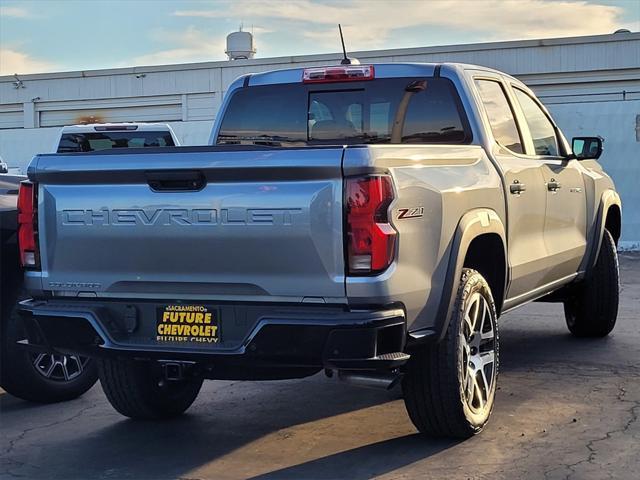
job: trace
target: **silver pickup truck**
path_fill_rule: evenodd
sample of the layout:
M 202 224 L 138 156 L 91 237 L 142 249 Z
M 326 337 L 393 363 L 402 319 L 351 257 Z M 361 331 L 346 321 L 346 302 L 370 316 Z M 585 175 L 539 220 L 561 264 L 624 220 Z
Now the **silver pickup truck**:
M 30 349 L 50 348 L 99 358 L 100 379 L 109 401 L 121 414 L 134 418 L 161 418 L 180 414 L 193 403 L 204 379 L 264 380 L 306 377 L 321 371 L 346 382 L 390 388 L 401 381 L 408 414 L 418 429 L 427 435 L 466 437 L 481 431 L 494 405 L 498 368 L 498 316 L 533 300 L 564 302 L 567 326 L 576 336 L 603 337 L 615 327 L 618 301 L 617 245 L 621 227 L 621 203 L 612 181 L 596 161 L 603 149 L 600 137 L 576 137 L 571 148 L 545 108 L 524 84 L 503 73 L 477 66 L 444 63 L 353 65 L 284 70 L 242 76 L 230 86 L 211 135 L 211 146 L 43 155 L 33 158 L 20 194 L 20 245 L 27 286 L 33 298 L 21 304 Z

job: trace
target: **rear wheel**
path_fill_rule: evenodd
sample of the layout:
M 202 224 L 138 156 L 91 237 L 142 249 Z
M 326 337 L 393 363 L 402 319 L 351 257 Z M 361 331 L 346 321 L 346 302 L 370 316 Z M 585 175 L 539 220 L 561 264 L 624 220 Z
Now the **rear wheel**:
M 493 407 L 496 388 L 498 367 L 498 339 L 496 310 L 489 286 L 481 274 L 474 270 L 464 268 L 456 298 L 455 307 L 443 340 L 436 344 L 423 346 L 411 356 L 403 382 L 403 389 L 406 408 L 412 421 L 419 431 L 430 436 L 466 438 L 480 432 L 488 420 Z
M 43 403 L 49 403 L 70 400 L 82 395 L 94 385 L 97 380 L 97 368 L 94 361 L 88 358 L 74 355 L 61 355 L 50 353 L 37 353 L 29 352 L 16 343 L 26 336 L 15 307 L 14 307 L 2 318 L 3 324 L 3 334 L 1 352 L 2 359 L 0 384 L 9 393 L 25 400 Z
M 158 419 L 175 417 L 187 410 L 195 400 L 201 388 L 203 381 L 200 377 L 176 381 L 164 381 L 159 364 L 152 362 L 117 358 L 119 359 L 102 359 L 98 361 L 99 375 L 102 387 L 111 405 L 122 415 L 135 419 Z
M 577 287 L 573 295 L 564 302 L 565 317 L 567 325 L 572 334 L 579 337 L 603 337 L 609 334 L 614 328 L 617 318 L 619 298 L 619 270 L 616 246 L 611 234 L 605 229 L 597 260 L 595 265 L 584 280 Z

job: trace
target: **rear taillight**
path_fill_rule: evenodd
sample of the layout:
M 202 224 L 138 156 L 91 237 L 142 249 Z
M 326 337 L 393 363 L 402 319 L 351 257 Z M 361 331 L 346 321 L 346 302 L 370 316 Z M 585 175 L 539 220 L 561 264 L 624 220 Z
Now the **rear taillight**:
M 344 65 L 346 66 L 320 67 L 307 68 L 303 70 L 303 83 L 323 83 L 352 81 L 373 80 L 375 76 L 374 66 L 370 65 Z
M 37 193 L 37 189 L 35 185 L 27 181 L 23 181 L 20 185 L 17 205 L 18 215 L 18 241 L 20 260 L 23 267 L 28 268 L 37 268 L 39 265 L 39 257 L 37 247 Z
M 348 273 L 352 275 L 367 275 L 380 273 L 391 265 L 394 258 L 396 238 L 397 233 L 388 221 L 388 208 L 394 198 L 393 182 L 390 176 L 381 175 L 352 178 L 346 178 L 346 207 L 347 251 Z

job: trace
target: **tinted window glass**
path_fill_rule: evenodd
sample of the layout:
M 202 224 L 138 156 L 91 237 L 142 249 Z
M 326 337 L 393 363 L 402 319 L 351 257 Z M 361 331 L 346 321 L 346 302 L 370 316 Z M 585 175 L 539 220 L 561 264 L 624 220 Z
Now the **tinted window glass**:
M 235 92 L 226 110 L 217 143 L 230 144 L 285 145 L 303 145 L 307 138 L 307 116 L 306 112 L 307 94 L 304 89 L 285 84 L 242 88 Z M 320 118 L 330 118 L 330 113 L 319 106 L 315 109 Z
M 536 155 L 553 156 L 557 156 L 559 152 L 555 129 L 543 111 L 535 101 L 526 93 L 518 89 L 514 89 L 515 95 L 522 109 L 528 125 L 531 134 Z
M 327 141 L 347 139 L 362 136 L 364 126 L 363 121 L 362 108 L 364 100 L 364 90 L 354 91 L 326 92 L 313 92 L 309 94 L 308 133 L 307 140 Z M 320 115 L 315 115 L 316 110 L 323 113 Z
M 294 84 L 259 86 L 239 89 L 232 97 L 226 111 L 217 140 L 218 144 L 266 144 L 278 146 L 291 146 L 311 144 L 395 143 L 468 143 L 472 139 L 460 100 L 452 83 L 446 79 L 427 78 L 423 79 L 397 78 L 338 84 Z
M 62 135 L 57 153 L 84 152 L 88 152 L 116 148 L 134 148 L 175 146 L 170 133 L 166 131 L 147 131 L 141 132 L 129 131 L 125 132 L 119 131 L 107 131 L 103 132 L 69 133 Z
M 522 144 L 513 114 L 502 87 L 498 82 L 485 80 L 476 80 L 475 82 L 489 119 L 490 125 L 494 136 L 497 142 L 503 146 L 516 153 L 524 153 Z

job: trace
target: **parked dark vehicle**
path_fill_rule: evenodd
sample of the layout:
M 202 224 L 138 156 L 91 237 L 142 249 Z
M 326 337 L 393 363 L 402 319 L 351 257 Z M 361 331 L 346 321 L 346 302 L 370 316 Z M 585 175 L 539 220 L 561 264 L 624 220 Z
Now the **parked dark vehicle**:
M 97 382 L 97 372 L 95 361 L 87 357 L 60 354 L 44 351 L 34 352 L 17 343 L 26 336 L 22 325 L 18 320 L 16 304 L 18 299 L 23 297 L 23 274 L 19 263 L 17 241 L 17 205 L 19 183 L 26 177 L 7 175 L 0 175 L 0 323 L 1 327 L 0 348 L 0 386 L 13 395 L 26 400 L 45 403 L 69 400 L 82 395 Z

